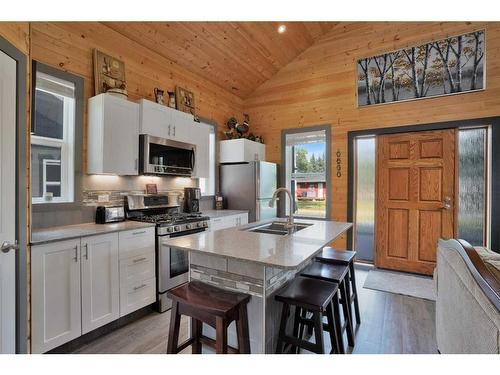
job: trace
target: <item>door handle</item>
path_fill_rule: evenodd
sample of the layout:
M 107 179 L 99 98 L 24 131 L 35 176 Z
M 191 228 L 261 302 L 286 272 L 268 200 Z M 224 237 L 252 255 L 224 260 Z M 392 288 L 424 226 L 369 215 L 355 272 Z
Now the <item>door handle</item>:
M 447 196 L 443 199 L 442 206 L 441 208 L 446 210 L 450 210 L 452 207 L 451 202 L 451 198 Z
M 11 250 L 18 250 L 19 248 L 19 246 L 17 240 L 12 243 L 8 241 L 4 241 L 2 244 L 1 248 L 0 248 L 2 252 L 7 253 Z
M 171 132 L 171 125 L 169 125 L 168 128 L 168 136 L 170 136 Z
M 173 129 L 173 135 L 175 138 L 176 134 L 176 126 L 174 126 Z
M 74 261 L 77 262 L 78 262 L 78 246 L 75 246 L 74 248 L 75 254 L 73 258 Z
M 85 246 L 85 257 L 87 261 L 89 259 L 88 254 L 88 244 L 83 245 Z

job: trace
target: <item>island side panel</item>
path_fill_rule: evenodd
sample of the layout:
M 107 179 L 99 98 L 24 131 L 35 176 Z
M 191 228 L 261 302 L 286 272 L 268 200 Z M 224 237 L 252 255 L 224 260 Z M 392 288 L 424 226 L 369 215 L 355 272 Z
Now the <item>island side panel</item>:
M 279 333 L 279 329 L 282 309 L 282 303 L 276 301 L 274 297 L 277 291 L 296 276 L 298 270 L 291 270 L 274 267 L 265 267 L 265 280 L 266 278 L 265 288 L 265 353 L 276 353 L 277 338 Z M 291 331 L 292 324 L 288 324 L 287 329 Z
M 265 266 L 259 264 L 193 252 L 190 252 L 190 280 L 196 280 L 228 290 L 248 294 L 252 296 L 247 306 L 248 312 L 251 353 L 256 354 L 261 353 L 265 353 L 265 297 Z M 236 332 L 234 321 L 229 327 L 228 332 L 228 341 L 229 345 L 238 348 Z M 211 327 L 205 324 L 203 326 L 203 334 L 211 338 L 215 338 L 215 330 Z

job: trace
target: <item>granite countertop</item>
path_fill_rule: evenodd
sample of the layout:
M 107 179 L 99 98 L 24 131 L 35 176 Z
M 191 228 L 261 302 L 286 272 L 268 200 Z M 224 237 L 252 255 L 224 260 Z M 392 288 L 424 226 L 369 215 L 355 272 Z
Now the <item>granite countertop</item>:
M 225 209 L 223 210 L 204 210 L 203 209 L 202 214 L 207 216 L 211 218 L 217 218 L 235 215 L 248 213 L 248 210 L 231 210 Z
M 62 226 L 46 228 L 32 231 L 31 245 L 36 245 L 56 241 L 65 240 L 88 236 L 122 231 L 138 229 L 150 227 L 154 227 L 156 224 L 133 221 L 123 221 L 123 222 L 104 224 L 86 223 L 82 224 Z
M 217 256 L 252 262 L 268 266 L 290 269 L 299 268 L 311 259 L 325 246 L 352 227 L 352 223 L 342 222 L 297 219 L 295 223 L 309 223 L 314 224 L 291 235 L 284 236 L 252 232 L 243 230 L 264 224 L 273 220 L 267 220 L 238 227 L 225 229 L 212 232 L 204 232 L 187 236 L 165 239 L 163 243 L 175 248 Z

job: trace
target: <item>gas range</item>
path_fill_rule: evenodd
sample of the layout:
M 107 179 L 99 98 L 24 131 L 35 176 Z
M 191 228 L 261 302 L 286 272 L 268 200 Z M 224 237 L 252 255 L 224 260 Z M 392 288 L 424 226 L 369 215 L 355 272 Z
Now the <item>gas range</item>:
M 128 219 L 143 222 L 156 223 L 157 234 L 161 236 L 167 234 L 186 232 L 191 231 L 195 229 L 208 228 L 210 218 L 201 214 L 203 213 L 183 213 L 175 212 L 171 213 L 145 214 L 135 217 L 131 217 Z

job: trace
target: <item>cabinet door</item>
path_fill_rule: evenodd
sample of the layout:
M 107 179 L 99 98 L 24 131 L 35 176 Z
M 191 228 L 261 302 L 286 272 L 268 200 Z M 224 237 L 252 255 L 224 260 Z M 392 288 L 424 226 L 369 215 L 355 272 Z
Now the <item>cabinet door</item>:
M 103 167 L 103 173 L 111 173 L 121 175 L 138 175 L 139 119 L 139 107 L 136 103 L 106 95 L 105 103 L 104 122 L 104 137 L 103 152 L 104 156 Z
M 81 305 L 80 282 L 80 240 L 74 240 L 55 242 L 31 247 L 31 290 L 32 322 L 32 353 L 43 353 L 78 337 L 81 335 Z
M 195 165 L 194 172 L 192 177 L 197 178 L 209 178 L 210 158 L 210 138 L 211 134 L 210 130 L 210 126 L 205 124 L 199 123 L 194 123 L 192 134 L 192 141 L 196 146 L 196 152 Z M 216 162 L 213 159 L 212 162 Z
M 118 233 L 107 234 L 82 238 L 81 254 L 82 304 L 82 333 L 84 334 L 92 330 L 119 318 L 119 265 L 118 242 Z
M 147 134 L 153 136 L 165 138 L 169 138 L 169 134 L 172 130 L 171 124 L 172 118 L 172 109 L 166 107 L 145 99 L 140 100 L 140 134 Z
M 174 139 L 178 141 L 183 142 L 194 144 L 193 138 L 194 124 L 194 118 L 191 114 L 176 110 L 172 110 L 172 123 L 171 134 L 169 138 Z

